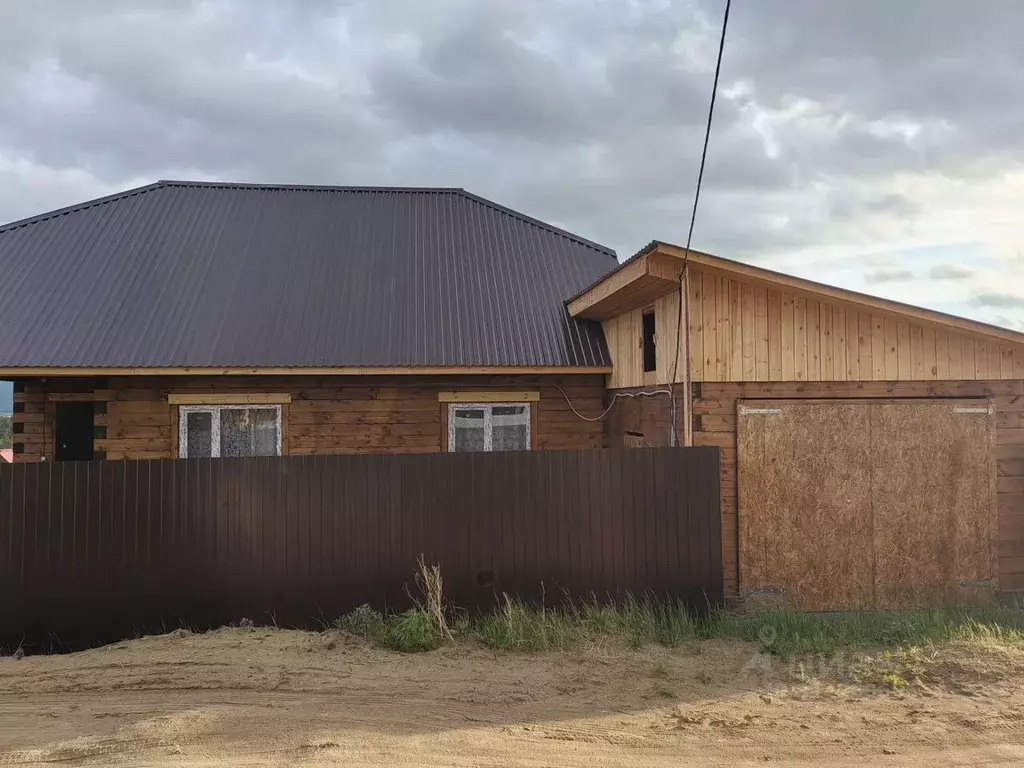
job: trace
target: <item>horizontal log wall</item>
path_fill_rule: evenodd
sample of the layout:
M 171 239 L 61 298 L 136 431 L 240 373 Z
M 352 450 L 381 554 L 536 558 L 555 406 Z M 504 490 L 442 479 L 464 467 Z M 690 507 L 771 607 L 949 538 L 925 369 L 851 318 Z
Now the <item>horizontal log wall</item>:
M 604 376 L 588 375 L 432 376 L 417 380 L 413 377 L 315 377 L 301 376 L 114 377 L 100 381 L 19 381 L 14 423 L 24 425 L 14 441 L 21 444 L 16 461 L 52 460 L 54 403 L 64 395 L 85 396 L 97 401 L 95 450 L 104 452 L 107 459 L 153 459 L 177 457 L 178 407 L 167 403 L 170 393 L 270 392 L 291 394 L 292 402 L 283 406 L 282 450 L 289 455 L 368 453 L 427 453 L 441 451 L 448 404 L 438 402 L 438 392 L 462 389 L 480 391 L 539 391 L 540 401 L 532 404 L 537 449 L 546 450 L 601 448 L 605 443 L 602 423 L 585 421 L 574 414 L 557 387 L 561 387 L 579 413 L 595 418 L 603 410 Z
M 737 401 L 741 399 L 980 397 L 992 397 L 997 407 L 997 483 L 999 527 L 999 567 L 1000 589 L 1006 591 L 1024 591 L 1024 380 L 990 380 L 949 382 L 874 382 L 702 383 L 694 386 L 696 393 L 693 408 L 694 445 L 719 447 L 722 451 L 722 472 L 723 556 L 726 591 L 735 595 L 738 589 L 737 462 Z M 667 394 L 646 397 L 619 398 L 608 419 L 608 446 L 613 447 L 640 443 L 653 446 L 669 445 L 670 430 L 670 402 Z M 676 388 L 678 419 L 683 414 L 681 388 Z M 677 422 L 677 431 L 682 437 L 682 424 Z M 635 394 L 643 389 L 621 390 Z

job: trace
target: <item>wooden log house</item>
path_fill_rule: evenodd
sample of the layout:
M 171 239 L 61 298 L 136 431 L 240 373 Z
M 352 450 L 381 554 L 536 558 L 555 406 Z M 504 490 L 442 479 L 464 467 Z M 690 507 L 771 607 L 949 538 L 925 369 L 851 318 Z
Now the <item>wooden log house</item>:
M 275 186 L 159 181 L 151 185 L 0 227 L 4 332 L 0 338 L 0 376 L 15 380 L 15 461 L 109 460 L 306 454 L 622 448 L 694 444 L 720 447 L 726 594 L 815 610 L 898 607 L 1024 591 L 1024 334 L 830 287 L 657 242 L 620 265 L 609 249 L 461 190 Z

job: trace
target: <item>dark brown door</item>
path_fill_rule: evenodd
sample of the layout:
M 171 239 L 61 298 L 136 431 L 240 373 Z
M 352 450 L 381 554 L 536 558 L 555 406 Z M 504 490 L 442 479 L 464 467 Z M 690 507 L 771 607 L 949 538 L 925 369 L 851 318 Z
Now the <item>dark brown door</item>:
M 93 424 L 94 406 L 93 402 L 69 402 L 56 404 L 56 447 L 55 460 L 60 461 L 87 461 L 93 459 L 93 448 L 94 428 Z

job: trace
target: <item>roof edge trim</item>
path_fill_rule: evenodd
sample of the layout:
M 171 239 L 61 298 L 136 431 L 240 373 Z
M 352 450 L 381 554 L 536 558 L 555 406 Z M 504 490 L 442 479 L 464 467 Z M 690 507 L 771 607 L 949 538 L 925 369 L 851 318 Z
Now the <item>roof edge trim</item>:
M 354 366 L 332 367 L 129 367 L 67 367 L 27 366 L 23 367 L 0 367 L 0 377 L 16 378 L 104 376 L 133 376 L 246 375 L 256 376 L 269 375 L 293 375 L 297 376 L 336 375 L 366 376 L 375 375 L 457 375 L 480 374 L 607 374 L 612 372 L 612 366 Z
M 165 186 L 165 182 L 158 181 L 152 183 L 71 205 L 4 224 L 0 226 L 0 234 L 29 225 L 65 215 L 134 196 L 158 189 Z
M 643 259 L 655 253 L 680 261 L 688 261 L 696 266 L 727 273 L 748 280 L 762 281 L 795 291 L 825 297 L 833 301 L 843 302 L 905 317 L 919 321 L 1014 344 L 1024 344 L 1024 333 L 975 320 L 927 308 L 887 299 L 806 279 L 758 266 L 717 256 L 696 250 L 654 240 L 598 281 L 566 302 L 567 306 L 578 301 L 639 259 Z M 585 307 L 572 314 L 576 316 L 587 309 Z

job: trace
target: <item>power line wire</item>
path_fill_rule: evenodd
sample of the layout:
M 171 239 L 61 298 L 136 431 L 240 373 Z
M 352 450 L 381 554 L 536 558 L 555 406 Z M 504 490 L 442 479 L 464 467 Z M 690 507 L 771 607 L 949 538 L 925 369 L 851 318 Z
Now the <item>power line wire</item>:
M 674 388 L 678 372 L 678 365 L 684 321 L 684 300 L 688 300 L 688 296 L 684 297 L 686 270 L 694 230 L 712 125 L 731 4 L 731 0 L 726 1 L 719 46 L 700 165 L 699 169 L 684 256 L 683 270 L 680 277 L 680 295 L 673 371 L 669 387 L 672 393 L 672 441 L 678 445 Z M 688 359 L 690 354 L 689 339 L 687 339 L 687 353 Z M 684 393 L 687 400 L 691 399 L 691 391 Z M 690 409 L 684 409 L 688 416 Z M 690 382 L 686 383 L 690 389 Z

